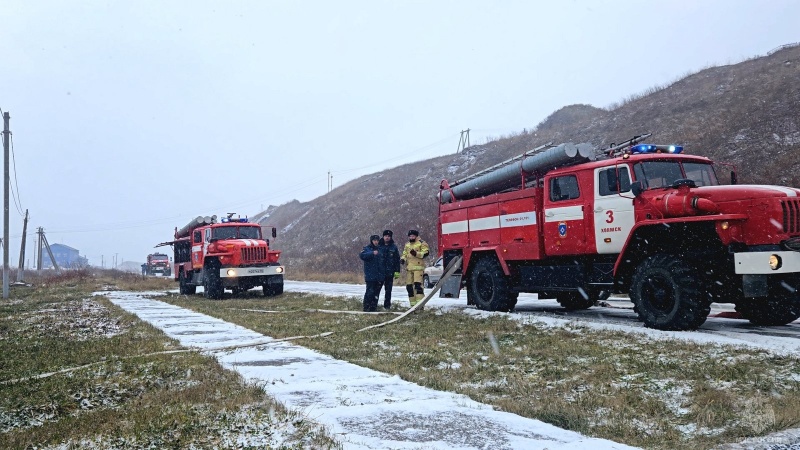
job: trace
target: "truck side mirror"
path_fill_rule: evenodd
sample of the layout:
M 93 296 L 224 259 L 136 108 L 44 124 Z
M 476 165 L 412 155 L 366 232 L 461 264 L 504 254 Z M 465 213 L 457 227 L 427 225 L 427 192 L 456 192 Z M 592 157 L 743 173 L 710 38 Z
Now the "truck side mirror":
M 272 233 L 271 233 L 273 238 L 276 238 L 277 234 L 276 232 L 276 228 L 274 227 L 272 227 Z
M 636 181 L 631 184 L 631 191 L 635 197 L 637 197 L 642 193 L 644 189 L 641 181 Z
M 738 184 L 737 175 L 735 171 L 731 171 L 730 173 L 731 185 L 735 185 Z

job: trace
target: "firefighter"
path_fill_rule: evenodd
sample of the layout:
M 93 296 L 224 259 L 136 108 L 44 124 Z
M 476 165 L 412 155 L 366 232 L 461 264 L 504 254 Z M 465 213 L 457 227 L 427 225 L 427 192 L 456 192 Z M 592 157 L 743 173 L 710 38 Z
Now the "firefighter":
M 423 272 L 425 267 L 424 258 L 428 256 L 429 252 L 428 244 L 423 240 L 418 238 L 419 234 L 418 230 L 409 230 L 408 235 L 408 241 L 405 245 L 401 258 L 401 264 L 406 265 L 406 287 L 408 294 L 410 303 L 412 307 L 424 298 L 424 292 L 422 284 L 423 278 Z

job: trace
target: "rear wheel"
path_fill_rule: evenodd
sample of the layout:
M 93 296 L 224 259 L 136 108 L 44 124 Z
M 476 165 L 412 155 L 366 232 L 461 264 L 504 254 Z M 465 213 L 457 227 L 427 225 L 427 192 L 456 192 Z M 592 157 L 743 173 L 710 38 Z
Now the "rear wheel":
M 700 288 L 703 284 L 699 271 L 683 259 L 672 255 L 658 254 L 647 259 L 635 270 L 630 289 L 630 296 L 640 319 L 647 327 L 665 330 L 686 330 L 695 329 L 704 323 L 710 311 L 710 302 Z
M 220 278 L 219 265 L 212 262 L 205 267 L 204 280 L 204 297 L 211 299 L 220 299 L 223 297 L 224 289 Z
M 426 274 L 427 275 L 423 275 L 423 283 L 426 288 L 431 288 L 434 286 L 433 283 L 430 282 L 430 279 L 428 275 Z
M 499 262 L 494 258 L 483 258 L 478 261 L 473 269 L 471 274 L 467 293 L 470 298 L 470 303 L 475 304 L 478 309 L 490 311 L 498 311 L 507 312 L 512 309 L 514 305 L 511 302 L 510 292 L 507 279 L 500 266 Z

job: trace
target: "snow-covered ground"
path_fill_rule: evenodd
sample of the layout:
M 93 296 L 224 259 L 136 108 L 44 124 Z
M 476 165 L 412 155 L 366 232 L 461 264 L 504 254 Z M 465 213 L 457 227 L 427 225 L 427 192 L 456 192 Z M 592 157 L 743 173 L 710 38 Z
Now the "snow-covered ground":
M 679 339 L 704 344 L 710 343 L 745 346 L 769 350 L 779 354 L 800 353 L 800 320 L 785 326 L 770 327 L 754 326 L 745 320 L 720 317 L 733 312 L 733 305 L 713 304 L 711 314 L 705 323 L 697 331 L 662 331 L 645 328 L 638 320 L 630 302 L 624 298 L 612 298 L 605 302 L 606 306 L 596 306 L 586 310 L 567 312 L 553 299 L 540 299 L 534 294 L 520 294 L 515 313 L 508 314 L 510 318 L 527 323 L 537 323 L 554 327 L 582 327 L 639 333 L 653 339 Z M 285 281 L 285 292 L 303 292 L 329 296 L 363 297 L 365 286 L 361 285 L 290 281 Z M 473 315 L 507 314 L 480 311 L 468 305 L 463 291 L 460 299 L 440 298 L 434 295 L 425 308 L 440 308 L 444 310 L 460 310 Z M 393 293 L 393 303 L 409 306 L 408 300 L 403 295 L 405 291 L 396 287 Z
M 327 426 L 347 449 L 452 449 L 628 449 L 632 447 L 605 440 L 591 438 L 535 420 L 496 410 L 462 395 L 432 390 L 383 373 L 368 369 L 283 341 L 278 341 L 237 325 L 150 298 L 145 293 L 104 292 L 112 302 L 162 330 L 183 345 L 202 349 L 213 355 L 227 368 L 238 371 L 247 379 L 260 383 L 269 394 L 290 408 L 304 411 L 310 419 Z M 338 285 L 325 287 L 320 282 L 314 285 L 288 282 L 286 290 L 319 289 L 327 295 L 357 295 L 358 286 Z M 255 345 L 247 348 L 222 349 L 234 346 Z

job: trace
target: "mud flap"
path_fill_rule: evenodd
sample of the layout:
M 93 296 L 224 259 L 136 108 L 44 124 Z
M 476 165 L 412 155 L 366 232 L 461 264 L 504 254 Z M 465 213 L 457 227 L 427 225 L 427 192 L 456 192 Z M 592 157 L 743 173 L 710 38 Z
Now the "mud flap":
M 459 298 L 461 287 L 462 274 L 455 274 L 444 280 L 439 295 L 440 298 Z
M 767 275 L 754 275 L 746 274 L 742 276 L 742 285 L 744 297 L 764 297 L 768 295 L 768 290 Z

